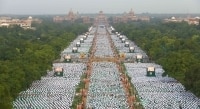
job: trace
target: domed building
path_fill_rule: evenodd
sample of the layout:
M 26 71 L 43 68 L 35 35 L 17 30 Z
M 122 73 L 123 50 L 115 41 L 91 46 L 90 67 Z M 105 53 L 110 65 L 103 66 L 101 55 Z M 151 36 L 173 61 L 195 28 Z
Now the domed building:
M 132 8 L 129 12 L 130 13 L 123 12 L 125 13 L 121 16 L 117 16 L 113 18 L 113 23 L 123 22 L 126 23 L 130 21 L 150 21 L 150 18 L 147 16 L 136 16 Z
M 192 18 L 189 18 L 188 20 L 188 24 L 193 25 L 199 25 L 200 23 L 200 17 L 196 17 Z
M 99 12 L 94 21 L 94 25 L 107 25 L 108 23 L 107 18 L 103 12 L 104 11 L 99 11 Z
M 71 9 L 68 14 L 65 18 L 65 20 L 69 21 L 73 21 L 76 20 L 77 16 L 78 15 L 74 14 L 74 13 Z
M 68 21 L 73 22 L 78 18 L 78 14 L 75 14 L 71 9 L 66 16 L 55 16 L 53 19 L 54 22 L 59 22 Z

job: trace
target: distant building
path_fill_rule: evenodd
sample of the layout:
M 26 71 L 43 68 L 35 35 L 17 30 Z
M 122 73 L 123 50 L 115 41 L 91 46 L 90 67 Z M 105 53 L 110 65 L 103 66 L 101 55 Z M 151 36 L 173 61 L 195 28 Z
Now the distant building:
M 165 23 L 171 22 L 175 22 L 175 23 L 184 21 L 184 19 L 182 18 L 177 18 L 173 16 L 173 17 L 165 19 L 164 20 Z
M 199 25 L 200 19 L 200 17 L 196 17 L 192 18 L 191 17 L 187 18 L 178 18 L 172 17 L 168 19 L 164 19 L 164 21 L 165 23 L 174 22 L 176 23 L 183 22 L 183 21 L 188 23 L 190 25 Z
M 82 16 L 81 18 L 84 24 L 88 24 L 92 22 L 90 17 L 88 16 Z
M 57 16 L 53 18 L 53 21 L 56 22 L 63 22 L 65 20 L 64 17 Z
M 189 18 L 188 20 L 188 24 L 193 25 L 199 25 L 200 23 L 200 17 L 197 17 L 193 18 Z
M 69 21 L 73 21 L 77 18 L 77 14 L 74 14 L 72 10 L 70 10 L 68 14 L 65 18 L 65 20 Z
M 66 16 L 57 16 L 53 18 L 53 21 L 56 22 L 60 22 L 67 21 L 74 22 L 78 17 L 78 12 L 76 15 L 71 9 Z
M 106 16 L 104 15 L 103 11 L 100 11 L 94 20 L 94 24 L 95 26 L 99 25 L 103 25 L 107 26 L 108 22 L 108 20 Z
M 17 25 L 25 29 L 33 29 L 31 26 L 32 22 L 34 21 L 38 23 L 39 21 L 41 24 L 41 20 L 37 19 L 33 19 L 30 15 L 27 19 L 13 19 L 10 17 L 0 17 L 0 27 L 9 27 L 15 25 Z
M 117 16 L 113 18 L 113 23 L 117 23 L 122 22 L 126 23 L 130 21 L 150 21 L 150 18 L 147 16 L 137 16 L 135 15 L 133 10 L 131 9 L 129 13 L 126 13 L 126 12 L 121 16 Z
M 42 23 L 42 20 L 37 18 L 33 18 L 32 21 L 32 23 L 38 23 L 38 24 Z

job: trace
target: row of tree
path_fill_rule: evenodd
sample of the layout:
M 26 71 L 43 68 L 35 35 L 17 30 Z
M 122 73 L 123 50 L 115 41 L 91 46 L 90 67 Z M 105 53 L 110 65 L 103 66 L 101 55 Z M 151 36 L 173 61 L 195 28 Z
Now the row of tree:
M 19 92 L 27 89 L 31 84 L 34 80 L 38 80 L 42 76 L 46 75 L 47 70 L 51 70 L 53 60 L 60 58 L 60 52 L 67 46 L 68 46 L 71 41 L 75 39 L 78 34 L 83 33 L 87 31 L 88 25 L 84 25 L 79 23 L 69 23 L 65 22 L 61 23 L 54 23 L 49 20 L 44 19 L 42 24 L 33 24 L 36 28 L 36 30 L 25 30 L 20 27 L 16 26 L 11 28 L 7 28 L 1 27 L 0 30 L 0 88 L 0 109 L 8 109 L 12 108 L 12 101 L 18 96 Z
M 189 26 L 186 22 L 178 23 L 164 23 L 159 20 L 154 20 L 154 21 L 143 23 L 145 22 L 134 22 L 126 24 L 122 23 L 113 25 L 117 31 L 121 31 L 121 33 L 126 35 L 130 40 L 132 40 L 138 44 L 148 55 L 151 61 L 155 61 L 157 63 L 162 65 L 165 71 L 164 75 L 168 75 L 175 78 L 183 84 L 185 85 L 186 89 L 191 91 L 199 97 L 200 97 L 200 68 L 199 70 L 200 62 L 200 26 L 190 25 Z

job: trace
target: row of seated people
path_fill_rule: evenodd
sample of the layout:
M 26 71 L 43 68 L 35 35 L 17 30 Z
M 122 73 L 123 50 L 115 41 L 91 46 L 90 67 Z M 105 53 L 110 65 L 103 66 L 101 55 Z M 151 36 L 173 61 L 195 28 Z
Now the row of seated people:
M 125 92 L 123 88 L 122 82 L 120 80 L 120 74 L 115 63 L 109 62 L 94 62 L 93 61 L 92 66 L 93 69 L 90 77 L 90 81 L 88 93 L 86 105 L 86 108 L 91 109 L 95 108 L 96 109 L 128 109 L 128 106 Z
M 142 55 L 142 57 L 143 59 L 148 59 L 148 57 L 144 51 L 133 42 L 129 40 L 128 39 L 125 35 L 119 35 L 122 36 L 125 40 L 125 42 L 122 42 L 122 40 L 118 35 L 114 34 L 115 35 L 111 35 L 111 38 L 115 46 L 119 53 L 119 54 L 124 53 L 126 61 L 127 60 L 137 61 L 136 60 L 136 56 L 138 55 Z M 133 47 L 134 48 L 132 52 L 130 51 L 130 47 Z M 147 61 L 149 60 L 145 60 Z
M 164 72 L 164 71 L 161 66 L 153 63 L 125 63 L 126 71 L 130 78 L 131 76 L 131 81 L 134 86 L 137 93 L 137 97 L 141 100 L 141 103 L 145 109 L 199 109 L 200 107 L 200 99 L 198 98 L 190 92 L 185 90 L 185 87 L 179 82 L 173 78 L 169 77 L 161 77 Z M 146 68 L 150 66 L 153 66 L 155 69 L 155 77 L 148 77 Z
M 96 42 L 95 50 L 96 50 L 94 54 L 95 57 L 102 57 L 100 58 L 109 57 L 113 57 L 114 55 L 114 54 L 110 45 L 109 38 L 108 40 L 108 35 L 97 35 Z
M 19 96 L 13 102 L 13 108 L 16 109 L 69 109 L 72 104 L 75 95 L 75 91 L 76 87 L 80 82 L 80 79 L 82 75 L 85 71 L 87 66 L 83 63 L 54 63 L 53 66 L 53 70 L 51 71 L 47 71 L 47 75 L 39 80 L 34 81 L 28 89 L 19 93 Z M 83 47 L 78 49 L 81 52 L 88 52 L 90 47 L 91 47 L 94 36 L 93 34 L 95 33 L 96 29 L 94 28 L 90 28 L 88 35 L 87 33 L 87 38 L 81 46 Z M 69 46 L 68 48 L 64 49 L 65 50 L 61 53 L 61 57 L 62 57 L 67 54 L 65 53 L 72 52 L 72 47 L 74 47 L 76 43 L 80 41 L 81 40 L 79 39 L 84 37 L 84 35 L 79 35 Z M 62 68 L 62 73 L 63 73 L 62 77 L 56 77 L 55 74 L 56 72 L 54 68 Z
M 64 72 L 63 73 L 63 77 L 55 77 L 51 74 L 47 75 L 49 76 L 41 77 L 41 80 L 34 81 L 30 87 L 26 91 L 22 91 L 17 98 L 13 103 L 13 108 L 16 109 L 28 109 L 26 108 L 35 109 L 70 109 L 70 107 L 72 104 L 75 94 L 75 90 L 77 85 L 79 84 L 81 75 L 84 73 L 86 66 L 85 64 L 81 63 L 54 63 L 53 66 L 56 67 L 62 67 Z M 51 73 L 53 73 L 53 71 L 48 72 Z

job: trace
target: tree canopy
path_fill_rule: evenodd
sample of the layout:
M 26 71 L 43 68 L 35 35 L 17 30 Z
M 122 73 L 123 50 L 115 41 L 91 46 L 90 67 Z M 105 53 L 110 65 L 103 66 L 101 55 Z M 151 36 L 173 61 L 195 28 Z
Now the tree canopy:
M 52 21 L 43 19 L 43 23 L 39 24 L 33 24 L 36 28 L 36 30 L 25 30 L 19 26 L 15 26 L 10 28 L 1 27 L 0 30 L 0 88 L 0 109 L 8 109 L 12 108 L 12 102 L 18 95 L 18 93 L 28 88 L 34 80 L 38 80 L 41 76 L 46 75 L 47 69 L 51 70 L 53 60 L 60 58 L 60 53 L 64 48 L 68 46 L 71 41 L 75 39 L 78 34 L 86 32 L 89 26 L 79 23 L 70 23 L 66 22 L 60 23 L 53 23 Z

